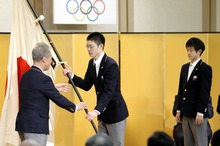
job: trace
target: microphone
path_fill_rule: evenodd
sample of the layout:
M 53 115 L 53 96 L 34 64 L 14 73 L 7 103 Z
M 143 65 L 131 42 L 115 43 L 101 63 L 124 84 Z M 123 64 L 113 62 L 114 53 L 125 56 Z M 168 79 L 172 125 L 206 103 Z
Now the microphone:
M 36 23 L 40 21 L 44 20 L 45 17 L 42 15 L 41 15 L 35 20 L 35 24 Z

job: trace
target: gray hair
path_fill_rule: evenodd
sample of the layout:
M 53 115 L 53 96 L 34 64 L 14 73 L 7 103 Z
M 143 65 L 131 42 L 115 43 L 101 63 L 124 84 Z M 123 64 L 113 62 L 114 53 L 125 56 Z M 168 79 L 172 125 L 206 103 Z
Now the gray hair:
M 85 146 L 113 146 L 113 144 L 110 138 L 107 134 L 103 133 L 99 133 L 95 135 L 94 135 L 87 140 Z
M 33 62 L 38 62 L 44 57 L 48 58 L 49 57 L 51 56 L 51 52 L 49 46 L 44 42 L 40 42 L 36 44 L 32 51 L 32 56 Z

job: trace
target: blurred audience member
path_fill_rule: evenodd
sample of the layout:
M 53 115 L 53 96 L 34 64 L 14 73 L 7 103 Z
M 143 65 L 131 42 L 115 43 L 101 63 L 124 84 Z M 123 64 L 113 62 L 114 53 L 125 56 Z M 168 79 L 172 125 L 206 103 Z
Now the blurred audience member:
M 110 138 L 107 134 L 103 133 L 98 133 L 100 134 L 97 134 L 89 138 L 86 142 L 85 146 L 113 146 L 113 144 Z
M 155 132 L 154 132 L 152 136 L 149 137 L 147 142 L 147 146 L 174 146 L 174 142 L 172 138 L 166 133 L 162 131 L 157 131 Z

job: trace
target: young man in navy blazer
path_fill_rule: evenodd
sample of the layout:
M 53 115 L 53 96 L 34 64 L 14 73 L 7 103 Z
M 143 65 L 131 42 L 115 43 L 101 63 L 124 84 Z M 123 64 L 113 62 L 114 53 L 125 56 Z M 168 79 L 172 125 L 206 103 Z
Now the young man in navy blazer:
M 207 108 L 210 95 L 211 86 L 212 80 L 212 68 L 207 64 L 201 60 L 201 56 L 205 49 L 205 45 L 200 39 L 193 37 L 186 42 L 186 46 L 187 54 L 191 62 L 183 65 L 181 70 L 179 83 L 178 96 L 179 100 L 177 100 L 177 111 L 176 116 L 177 122 L 182 122 L 184 137 L 184 146 L 207 146 L 208 141 L 207 130 L 207 125 L 208 115 Z
M 16 131 L 18 131 L 21 141 L 28 139 L 32 139 L 38 142 L 42 146 L 46 146 L 47 138 L 48 133 L 49 135 L 49 100 L 51 100 L 59 106 L 73 113 L 77 110 L 81 110 L 87 108 L 87 105 L 83 102 L 81 102 L 76 105 L 63 96 L 59 92 L 56 88 L 51 78 L 45 74 L 43 72 L 49 69 L 52 61 L 52 57 L 49 46 L 45 42 L 41 42 L 36 44 L 32 51 L 33 65 L 30 70 L 23 74 L 20 83 L 20 90 L 19 95 L 20 93 L 19 111 L 17 115 L 16 124 Z
M 94 119 L 94 118 L 98 116 L 98 132 L 108 133 L 113 142 L 114 146 L 124 146 L 124 136 L 126 123 L 126 119 L 128 116 L 128 111 L 127 107 L 120 90 L 120 75 L 118 66 L 116 62 L 104 52 L 105 40 L 104 36 L 100 32 L 95 32 L 90 34 L 87 38 L 87 43 L 86 45 L 88 53 L 92 59 L 90 59 L 86 73 L 84 79 L 75 75 L 68 69 L 64 69 L 64 74 L 70 73 L 72 75 L 72 79 L 76 86 L 83 89 L 88 91 L 94 84 L 97 98 L 97 103 L 93 111 L 91 111 L 86 115 L 86 119 L 90 121 Z

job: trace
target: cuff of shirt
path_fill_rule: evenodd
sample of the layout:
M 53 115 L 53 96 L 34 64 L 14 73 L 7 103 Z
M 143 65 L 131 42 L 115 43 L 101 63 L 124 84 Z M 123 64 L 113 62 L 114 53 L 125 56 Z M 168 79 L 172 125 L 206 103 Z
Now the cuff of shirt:
M 205 115 L 203 113 L 197 112 L 197 116 L 198 115 L 203 117 Z
M 100 112 L 96 110 L 93 110 L 98 113 L 99 116 L 100 114 Z
M 175 111 L 178 113 L 180 113 L 180 110 Z
M 79 110 L 78 109 L 78 106 L 76 104 L 75 106 L 75 111 Z
M 73 73 L 71 76 L 71 79 L 73 79 L 74 75 Z

